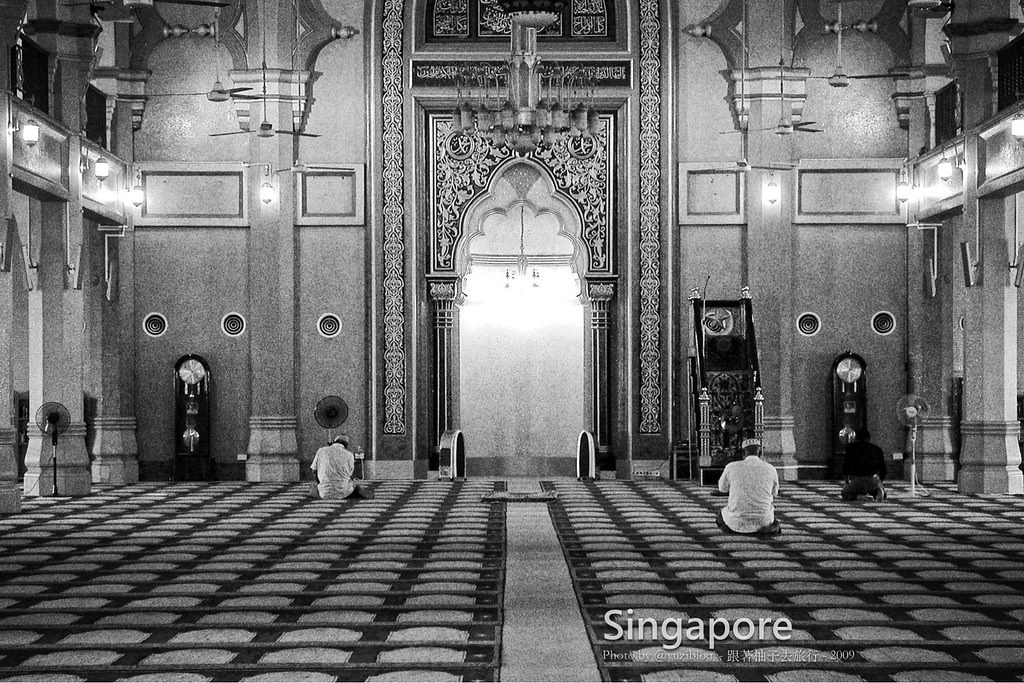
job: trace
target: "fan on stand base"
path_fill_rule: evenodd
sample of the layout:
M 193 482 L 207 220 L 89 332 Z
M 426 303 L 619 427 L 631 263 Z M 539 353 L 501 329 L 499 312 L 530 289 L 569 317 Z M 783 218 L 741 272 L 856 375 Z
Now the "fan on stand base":
M 37 425 L 40 431 L 51 436 L 51 444 L 52 448 L 51 461 L 53 473 L 53 484 L 52 493 L 54 497 L 58 496 L 57 448 L 59 435 L 64 433 L 69 427 L 71 422 L 70 413 L 64 405 L 58 402 L 47 402 L 40 406 L 35 416 Z
M 911 496 L 917 496 L 916 451 L 916 445 L 918 428 L 927 416 L 930 409 L 929 404 L 922 398 L 913 394 L 908 394 L 898 401 L 896 408 L 897 416 L 904 425 L 910 428 L 911 448 Z

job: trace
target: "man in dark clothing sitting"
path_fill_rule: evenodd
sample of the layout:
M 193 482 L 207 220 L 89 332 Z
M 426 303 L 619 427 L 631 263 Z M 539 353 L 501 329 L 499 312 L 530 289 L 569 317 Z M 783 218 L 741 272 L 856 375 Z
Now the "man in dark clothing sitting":
M 856 440 L 847 446 L 843 466 L 843 473 L 847 481 L 841 493 L 842 500 L 853 501 L 860 495 L 872 495 L 876 501 L 886 499 L 886 493 L 881 483 L 887 473 L 883 452 L 881 448 L 870 442 L 870 434 L 866 428 L 856 434 Z

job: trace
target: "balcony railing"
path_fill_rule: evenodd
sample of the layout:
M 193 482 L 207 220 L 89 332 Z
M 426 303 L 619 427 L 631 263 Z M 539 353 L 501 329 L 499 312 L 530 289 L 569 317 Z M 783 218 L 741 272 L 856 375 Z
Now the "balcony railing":
M 1024 34 L 1010 42 L 997 52 L 998 64 L 998 107 L 1000 111 L 1015 104 L 1024 96 L 1024 40 Z
M 19 35 L 17 42 L 11 49 L 10 72 L 10 90 L 18 97 L 44 113 L 49 113 L 49 54 L 24 35 Z

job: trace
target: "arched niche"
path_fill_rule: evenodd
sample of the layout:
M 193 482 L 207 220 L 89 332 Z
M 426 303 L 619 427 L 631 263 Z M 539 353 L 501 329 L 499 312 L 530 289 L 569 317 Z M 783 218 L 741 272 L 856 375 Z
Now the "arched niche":
M 474 253 L 487 253 L 480 251 L 482 243 L 496 242 L 489 251 L 496 256 L 503 252 L 497 245 L 498 235 L 489 233 L 488 228 L 503 224 L 514 224 L 515 230 L 500 233 L 513 249 L 512 254 L 518 253 L 518 222 L 523 213 L 530 213 L 531 223 L 539 222 L 552 228 L 539 234 L 531 232 L 532 248 L 525 249 L 528 254 L 544 257 L 562 256 L 578 276 L 582 277 L 588 272 L 581 238 L 582 220 L 578 206 L 558 191 L 551 175 L 543 166 L 529 159 L 515 157 L 496 169 L 487 188 L 466 208 L 461 235 L 455 246 L 455 272 L 461 279 L 468 271 Z M 562 240 L 569 245 L 569 253 L 557 248 L 556 241 L 552 237 Z
M 434 376 L 431 380 L 435 418 L 431 437 L 434 442 L 448 429 L 461 429 L 461 384 L 459 306 L 465 302 L 464 287 L 468 273 L 477 265 L 499 270 L 498 276 L 514 269 L 522 234 L 523 250 L 532 264 L 550 264 L 549 274 L 557 278 L 559 296 L 565 295 L 565 283 L 571 282 L 579 308 L 577 333 L 582 395 L 579 405 L 583 415 L 574 425 L 577 437 L 580 425 L 598 435 L 600 453 L 608 466 L 609 357 L 608 330 L 615 280 L 607 276 L 594 276 L 588 268 L 592 253 L 586 245 L 584 216 L 578 204 L 561 190 L 557 181 L 545 164 L 531 158 L 514 157 L 497 164 L 478 194 L 464 205 L 451 247 L 452 269 L 442 277 L 428 278 L 429 294 L 434 310 Z M 574 455 L 571 442 L 565 450 L 565 462 L 548 462 L 551 467 L 564 465 L 565 473 L 554 469 L 537 472 L 543 475 L 572 474 Z M 470 460 L 475 455 L 472 437 L 468 442 Z

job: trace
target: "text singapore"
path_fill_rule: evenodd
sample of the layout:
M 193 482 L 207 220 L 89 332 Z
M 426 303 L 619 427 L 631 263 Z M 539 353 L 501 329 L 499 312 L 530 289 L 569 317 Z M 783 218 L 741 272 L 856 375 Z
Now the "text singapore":
M 699 619 L 666 618 L 659 620 L 654 618 L 632 617 L 634 609 L 627 609 L 625 623 L 615 621 L 624 614 L 622 610 L 610 610 L 605 613 L 604 621 L 613 631 L 604 635 L 608 641 L 627 640 L 645 640 L 645 634 L 649 634 L 648 640 L 660 638 L 663 642 L 662 647 L 667 650 L 679 648 L 685 640 L 690 642 L 705 641 L 708 649 L 713 649 L 716 641 L 724 641 L 731 637 L 740 641 L 746 641 L 755 637 L 759 640 L 771 639 L 785 641 L 791 639 L 792 623 L 786 616 L 778 619 L 764 618 L 755 619 L 741 618 L 733 620 L 711 617 L 706 621 Z

